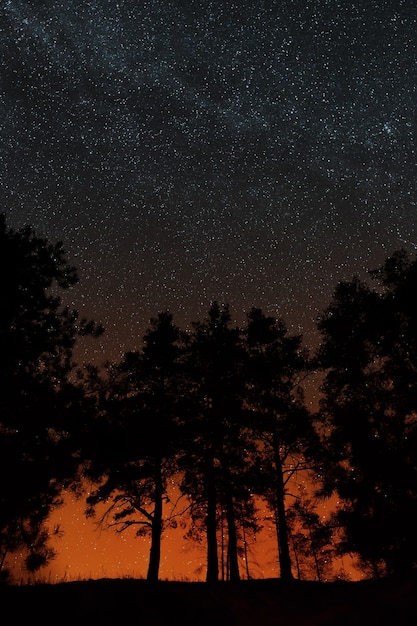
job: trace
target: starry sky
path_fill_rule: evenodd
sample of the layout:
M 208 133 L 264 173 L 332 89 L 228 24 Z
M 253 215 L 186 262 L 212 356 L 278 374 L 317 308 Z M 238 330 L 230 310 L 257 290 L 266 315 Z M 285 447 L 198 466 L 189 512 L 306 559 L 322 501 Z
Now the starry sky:
M 89 350 L 88 359 L 118 358 L 123 351 L 138 348 L 151 316 L 168 308 L 182 328 L 205 315 L 213 299 L 229 304 L 235 321 L 242 324 L 253 305 L 284 319 L 291 330 L 303 333 L 307 345 L 315 343 L 315 319 L 328 304 L 337 282 L 378 266 L 400 246 L 413 253 L 417 245 L 416 178 L 416 59 L 417 6 L 414 0 L 238 0 L 229 2 L 212 0 L 88 0 L 0 0 L 0 203 L 10 227 L 30 225 L 53 242 L 63 240 L 69 261 L 79 269 L 80 282 L 67 297 L 80 312 L 106 325 L 106 335 Z

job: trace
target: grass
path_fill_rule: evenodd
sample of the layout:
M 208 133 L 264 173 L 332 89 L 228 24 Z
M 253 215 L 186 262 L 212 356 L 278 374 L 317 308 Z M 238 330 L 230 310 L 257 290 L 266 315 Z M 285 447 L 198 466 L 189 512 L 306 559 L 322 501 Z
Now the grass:
M 321 583 L 296 581 L 289 583 L 273 579 L 211 584 L 194 582 L 164 581 L 152 584 L 142 580 L 128 579 L 104 579 L 30 585 L 0 585 L 0 603 L 3 624 L 25 625 L 39 620 L 43 625 L 78 626 L 98 624 L 102 626 L 136 624 L 143 626 L 224 626 L 374 626 L 415 626 L 417 622 L 417 576 L 403 579 L 386 579 L 372 581 Z

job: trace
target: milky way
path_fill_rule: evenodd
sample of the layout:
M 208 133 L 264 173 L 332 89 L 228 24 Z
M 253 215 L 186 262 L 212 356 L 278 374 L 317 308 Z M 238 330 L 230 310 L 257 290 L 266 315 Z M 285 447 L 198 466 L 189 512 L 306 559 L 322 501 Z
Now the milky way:
M 386 257 L 401 246 L 414 253 L 417 245 L 416 180 L 416 6 L 413 0 L 314 0 L 216 2 L 212 1 L 30 1 L 1 1 L 0 201 L 11 227 L 29 224 L 52 241 L 63 240 L 70 261 L 78 267 L 81 281 L 70 295 L 75 307 L 108 327 L 102 350 L 110 357 L 137 346 L 151 316 L 168 307 L 181 326 L 204 316 L 212 299 L 228 303 L 239 324 L 253 305 L 284 318 L 289 326 L 311 338 L 316 317 L 327 305 L 337 281 L 379 266 Z

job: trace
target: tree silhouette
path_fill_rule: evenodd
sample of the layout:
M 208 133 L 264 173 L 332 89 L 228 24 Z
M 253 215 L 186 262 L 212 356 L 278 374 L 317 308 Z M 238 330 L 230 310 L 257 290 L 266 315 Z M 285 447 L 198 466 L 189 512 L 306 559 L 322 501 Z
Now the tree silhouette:
M 257 465 L 259 469 L 257 491 L 265 499 L 274 513 L 276 522 L 281 578 L 289 580 L 293 577 L 290 558 L 289 533 L 286 516 L 286 498 L 291 479 L 298 472 L 305 471 L 312 466 L 308 461 L 310 455 L 309 451 L 317 440 L 311 417 L 305 407 L 300 382 L 307 369 L 307 356 L 301 347 L 301 336 L 290 336 L 283 321 L 268 317 L 259 309 L 254 308 L 248 315 L 248 324 L 246 330 L 246 339 L 249 357 L 248 366 L 248 386 L 247 401 L 252 413 L 251 421 L 254 439 L 257 443 Z
M 21 550 L 26 553 L 26 567 L 33 572 L 46 564 L 55 555 L 48 542 L 48 534 L 45 522 L 52 509 L 61 503 L 60 494 L 63 488 L 72 478 L 77 467 L 76 448 L 79 442 L 72 435 L 79 427 L 82 414 L 82 393 L 70 380 L 73 369 L 72 356 L 77 337 L 81 335 L 99 335 L 103 330 L 92 322 L 79 318 L 76 311 L 63 307 L 59 293 L 78 282 L 77 270 L 67 264 L 62 243 L 52 244 L 40 237 L 29 227 L 16 231 L 7 228 L 5 216 L 0 215 L 0 265 L 2 273 L 2 304 L 0 308 L 0 376 L 1 383 L 0 402 L 0 561 L 4 565 L 7 552 Z
M 86 459 L 85 474 L 99 483 L 88 499 L 90 515 L 99 503 L 110 500 L 101 521 L 122 531 L 133 526 L 138 527 L 137 536 L 150 532 L 151 540 L 147 580 L 158 581 L 160 562 L 164 502 L 168 502 L 168 482 L 176 473 L 177 442 L 179 434 L 177 414 L 177 405 L 181 390 L 181 385 L 178 368 L 181 351 L 179 330 L 173 323 L 171 313 L 163 312 L 154 319 L 144 337 L 142 351 L 127 353 L 119 367 L 109 366 L 107 376 L 100 375 L 96 370 L 90 370 L 88 384 L 97 396 L 97 415 L 90 429 L 90 444 L 84 453 Z
M 239 580 L 238 547 L 238 516 L 240 503 L 251 499 L 249 488 L 242 479 L 249 459 L 248 452 L 250 445 L 245 427 L 243 405 L 245 382 L 243 369 L 244 357 L 240 330 L 231 326 L 231 319 L 228 306 L 221 307 L 214 301 L 205 320 L 194 324 L 194 330 L 187 349 L 187 360 L 189 387 L 188 401 L 189 410 L 186 416 L 187 441 L 182 486 L 183 491 L 191 496 L 194 505 L 192 510 L 194 521 L 204 519 L 207 538 L 207 581 L 218 581 L 219 569 L 217 530 L 224 515 L 228 537 L 227 550 L 229 580 Z
M 332 561 L 336 552 L 333 544 L 331 516 L 327 521 L 322 521 L 315 509 L 315 504 L 312 499 L 306 497 L 302 494 L 294 502 L 288 512 L 287 518 L 289 523 L 292 549 L 297 563 L 298 578 L 316 579 L 320 582 L 331 577 Z
M 167 310 L 151 320 L 140 351 L 127 352 L 120 363 L 107 363 L 101 368 L 87 365 L 76 380 L 73 353 L 79 336 L 99 336 L 103 329 L 62 304 L 62 294 L 78 281 L 77 271 L 67 263 L 62 243 L 51 244 L 28 227 L 18 231 L 7 228 L 5 216 L 0 214 L 0 255 L 3 295 L 0 320 L 0 571 L 13 551 L 25 552 L 27 570 L 36 571 L 54 557 L 46 518 L 61 501 L 62 490 L 85 477 L 95 482 L 87 501 L 89 515 L 100 511 L 99 522 L 120 531 L 134 527 L 139 535 L 151 536 L 147 580 L 158 581 L 163 531 L 177 511 L 169 490 L 174 481 L 187 501 L 191 519 L 190 537 L 207 538 L 207 581 L 240 580 L 239 558 L 244 557 L 249 578 L 247 534 L 259 532 L 255 494 L 275 515 L 281 579 L 293 578 L 293 557 L 300 578 L 309 569 L 319 581 L 328 574 L 328 562 L 333 552 L 330 524 L 323 524 L 310 501 L 291 491 L 301 471 L 305 481 L 319 465 L 325 482 L 318 492 L 327 496 L 337 491 L 342 504 L 331 519 L 341 532 L 340 552 L 357 552 L 361 566 L 375 575 L 408 571 L 417 564 L 417 310 L 415 306 L 417 262 L 400 249 L 369 275 L 377 284 L 375 289 L 357 278 L 338 284 L 332 300 L 317 323 L 323 339 L 313 362 L 324 371 L 318 440 L 317 418 L 306 410 L 302 385 L 312 366 L 300 335 L 290 335 L 283 321 L 252 308 L 245 328 L 233 327 L 228 306 L 212 303 L 206 318 L 193 324 L 192 332 L 181 333 Z
M 329 434 L 327 442 L 327 457 L 324 465 L 329 492 L 335 489 L 346 503 L 337 517 L 344 528 L 345 551 L 354 551 L 376 572 L 399 573 L 415 565 L 417 557 L 417 541 L 414 529 L 417 520 L 416 463 L 416 378 L 417 316 L 414 302 L 417 283 L 417 263 L 409 260 L 402 250 L 387 259 L 383 267 L 370 274 L 381 283 L 376 290 L 356 278 L 338 285 L 331 303 L 322 316 L 319 326 L 323 339 L 319 354 L 326 376 L 323 388 L 322 415 Z

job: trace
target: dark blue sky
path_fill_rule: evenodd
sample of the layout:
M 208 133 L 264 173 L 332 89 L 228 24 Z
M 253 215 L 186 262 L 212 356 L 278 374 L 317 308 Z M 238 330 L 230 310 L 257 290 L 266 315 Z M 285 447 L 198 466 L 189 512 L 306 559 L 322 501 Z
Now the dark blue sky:
M 181 327 L 205 315 L 213 298 L 229 304 L 239 324 L 253 305 L 284 318 L 290 328 L 304 333 L 307 344 L 314 342 L 314 320 L 327 305 L 337 281 L 379 266 L 387 256 L 402 246 L 414 254 L 417 244 L 416 167 L 417 5 L 411 0 L 340 0 L 236 1 L 46 1 L 7 0 L 0 3 L 0 200 L 11 227 L 29 224 L 53 241 L 63 240 L 70 261 L 78 267 L 81 282 L 70 294 L 75 307 L 105 324 L 107 331 L 99 351 L 109 358 L 139 346 L 150 316 L 168 307 Z

